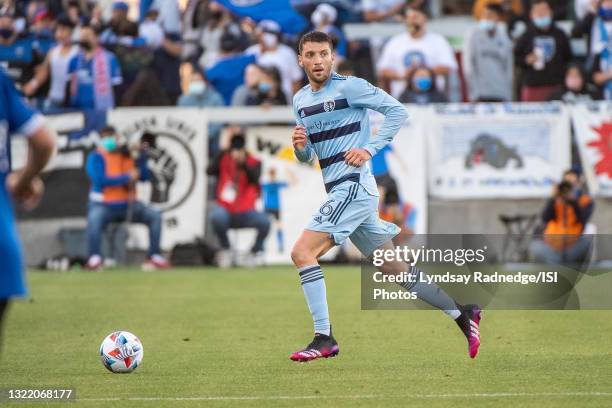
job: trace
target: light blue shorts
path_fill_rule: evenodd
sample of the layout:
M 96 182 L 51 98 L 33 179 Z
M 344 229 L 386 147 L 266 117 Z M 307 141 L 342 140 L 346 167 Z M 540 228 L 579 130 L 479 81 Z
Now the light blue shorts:
M 365 257 L 369 257 L 376 248 L 389 241 L 400 232 L 400 228 L 394 224 L 379 219 L 378 208 L 379 197 L 371 195 L 358 183 L 347 181 L 333 188 L 327 199 L 312 217 L 306 229 L 319 232 L 329 233 L 336 245 L 341 245 L 348 237 Z

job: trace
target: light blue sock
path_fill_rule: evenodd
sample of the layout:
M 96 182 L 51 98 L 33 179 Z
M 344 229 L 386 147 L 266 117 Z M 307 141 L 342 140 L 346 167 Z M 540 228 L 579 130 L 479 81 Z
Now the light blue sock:
M 328 308 L 326 296 L 326 287 L 321 267 L 317 264 L 298 269 L 302 286 L 308 306 L 314 321 L 314 332 L 330 336 L 330 325 Z

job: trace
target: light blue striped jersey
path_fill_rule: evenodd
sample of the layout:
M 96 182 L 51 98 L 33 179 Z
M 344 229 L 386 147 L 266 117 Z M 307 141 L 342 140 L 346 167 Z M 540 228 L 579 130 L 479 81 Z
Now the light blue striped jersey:
M 311 162 L 317 154 L 327 192 L 344 180 L 359 181 L 371 195 L 379 195 L 369 164 L 358 168 L 346 164 L 343 155 L 352 148 L 364 148 L 373 156 L 392 141 L 407 117 L 406 109 L 395 99 L 381 89 L 360 78 L 332 73 L 328 81 L 320 90 L 313 92 L 310 85 L 304 87 L 293 97 L 293 107 L 297 125 L 305 126 L 308 139 L 306 149 L 294 151 L 297 159 L 302 162 Z M 367 109 L 373 109 L 385 115 L 385 119 L 377 134 L 371 139 Z

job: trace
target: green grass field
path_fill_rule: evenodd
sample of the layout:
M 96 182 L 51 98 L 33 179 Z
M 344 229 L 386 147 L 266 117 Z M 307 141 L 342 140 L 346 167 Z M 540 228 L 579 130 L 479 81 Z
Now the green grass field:
M 578 311 L 565 312 L 485 311 L 481 329 L 483 343 L 477 360 L 468 359 L 465 340 L 454 324 L 442 313 L 433 311 L 360 311 L 359 278 L 357 267 L 325 267 L 332 323 L 342 350 L 338 358 L 303 364 L 292 363 L 287 356 L 312 338 L 311 321 L 295 271 L 290 266 L 248 270 L 189 269 L 149 273 L 133 270 L 116 270 L 99 273 L 30 273 L 29 279 L 33 302 L 15 302 L 9 313 L 0 363 L 0 387 L 76 387 L 78 406 L 158 407 L 235 406 L 289 406 L 370 407 L 374 406 L 481 407 L 504 406 L 537 407 L 612 407 L 612 312 Z M 134 332 L 144 342 L 144 364 L 129 376 L 109 373 L 99 361 L 98 348 L 105 335 L 118 328 Z

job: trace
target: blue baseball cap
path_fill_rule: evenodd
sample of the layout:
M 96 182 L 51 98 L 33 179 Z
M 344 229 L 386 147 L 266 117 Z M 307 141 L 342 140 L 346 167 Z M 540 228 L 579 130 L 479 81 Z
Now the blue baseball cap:
M 118 10 L 127 11 L 129 10 L 129 6 L 126 2 L 120 1 L 115 1 L 112 7 L 113 10 Z

